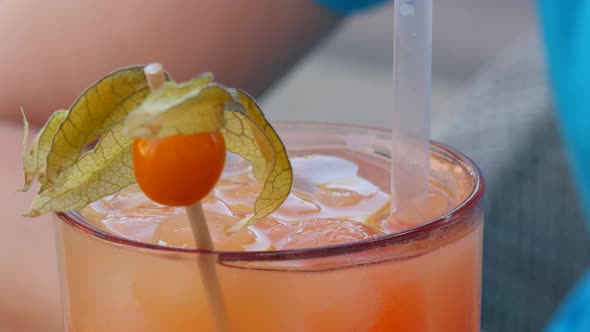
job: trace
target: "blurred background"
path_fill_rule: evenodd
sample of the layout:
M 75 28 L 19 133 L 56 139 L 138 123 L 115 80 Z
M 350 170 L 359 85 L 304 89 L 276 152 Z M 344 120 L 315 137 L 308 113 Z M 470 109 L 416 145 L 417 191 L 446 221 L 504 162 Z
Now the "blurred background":
M 263 102 L 268 116 L 274 121 L 293 120 L 335 121 L 382 127 L 389 126 L 392 101 L 392 82 L 393 4 L 355 16 L 342 24 L 338 31 L 306 58 L 264 98 Z M 535 8 L 530 0 L 445 0 L 434 2 L 433 51 L 433 93 L 434 117 L 444 116 L 445 110 L 458 107 L 465 86 L 470 85 L 470 80 L 500 52 L 515 42 L 521 36 L 535 29 Z

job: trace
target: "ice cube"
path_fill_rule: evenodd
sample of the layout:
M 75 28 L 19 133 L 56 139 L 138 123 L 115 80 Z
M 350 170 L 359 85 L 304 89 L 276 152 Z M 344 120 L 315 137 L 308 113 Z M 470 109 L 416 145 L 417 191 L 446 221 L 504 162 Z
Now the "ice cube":
M 389 225 L 383 227 L 387 229 L 392 228 L 394 229 L 398 227 L 394 224 L 403 225 L 406 228 L 418 225 L 441 216 L 450 210 L 453 206 L 453 202 L 449 196 L 449 195 L 432 183 L 429 189 L 430 191 L 426 198 L 414 202 L 405 206 L 401 209 L 396 210 L 392 216 L 388 221 Z
M 213 218 L 218 219 L 222 221 L 229 222 L 239 222 L 239 217 L 235 215 L 231 208 L 226 204 L 222 201 L 212 195 L 208 195 L 201 203 L 203 208 L 208 218 Z
M 224 177 L 219 181 L 213 193 L 213 195 L 225 203 L 230 208 L 233 213 L 242 217 L 253 212 L 253 208 L 256 198 L 260 191 L 260 187 L 250 170 L 250 172 L 235 173 Z
M 136 241 L 150 241 L 156 228 L 161 221 L 167 219 L 170 215 L 179 214 L 179 208 L 173 207 L 162 206 L 149 200 L 141 191 L 137 185 L 130 185 L 119 192 L 105 197 L 97 201 L 92 203 L 82 211 L 86 218 L 97 226 L 119 236 Z
M 360 201 L 366 198 L 366 197 L 353 190 L 342 189 L 338 188 L 322 188 L 314 194 L 321 202 L 329 206 L 338 207 L 344 207 L 357 205 Z
M 137 184 L 133 184 L 124 188 L 120 191 L 114 194 L 105 197 L 91 204 L 93 209 L 98 212 L 108 213 L 115 211 L 124 211 L 138 209 L 145 209 L 170 210 L 174 210 L 174 208 L 163 206 L 152 201 L 142 192 Z
M 222 175 L 223 178 L 231 177 L 245 173 L 251 172 L 252 170 L 251 164 L 246 160 L 240 156 L 231 152 L 227 152 L 226 157 L 224 169 Z
M 369 196 L 374 194 L 380 190 L 380 188 L 369 181 L 355 174 L 356 175 L 346 178 L 339 179 L 326 183 L 320 187 L 326 190 L 334 190 L 351 191 L 363 196 Z
M 354 221 L 343 219 L 318 219 L 302 222 L 297 230 L 284 239 L 279 245 L 279 249 L 291 249 L 306 248 L 339 244 L 353 242 L 367 239 L 382 235 L 383 233 L 371 227 Z
M 270 217 L 267 217 L 248 227 L 257 237 L 257 242 L 251 246 L 244 248 L 248 250 L 273 250 L 281 247 L 285 239 L 292 234 L 300 229 L 299 223 L 282 223 L 275 219 Z
M 224 228 L 228 225 L 237 222 L 237 219 L 227 221 L 230 216 L 226 216 L 226 220 L 221 219 L 216 217 L 208 211 L 206 212 L 209 231 L 213 241 L 216 250 L 244 250 L 244 247 L 253 245 L 257 240 L 256 235 L 247 228 L 237 233 L 226 233 Z M 176 215 L 161 221 L 157 226 L 153 234 L 152 243 L 159 243 L 164 242 L 167 246 L 171 246 L 185 248 L 195 248 L 194 236 L 186 215 Z
M 150 242 L 153 235 L 154 231 L 160 222 L 168 217 L 161 215 L 145 215 L 139 211 L 133 214 L 122 214 L 112 213 L 107 215 L 102 218 L 102 223 L 109 232 L 128 239 L 145 242 Z
M 254 234 L 256 239 L 254 242 L 243 246 L 243 249 L 249 251 L 266 251 L 271 250 L 275 247 L 267 235 L 267 232 L 258 227 L 252 226 L 248 229 Z
M 284 203 L 273 215 L 277 219 L 282 222 L 296 222 L 321 218 L 330 218 L 354 220 L 361 222 L 372 222 L 377 213 L 388 207 L 390 197 L 377 186 L 358 174 L 359 166 L 352 161 L 335 156 L 319 155 L 308 155 L 310 156 L 292 158 L 291 163 L 294 170 L 294 180 L 292 192 Z
M 228 153 L 224 170 L 222 176 L 218 182 L 211 196 L 221 199 L 231 210 L 233 214 L 243 216 L 252 212 L 255 199 L 260 191 L 260 186 L 257 182 L 252 173 L 252 168 L 249 162 L 238 155 L 232 153 Z
M 273 215 L 275 217 L 281 220 L 293 222 L 300 221 L 303 219 L 314 218 L 318 216 L 321 213 L 322 207 L 314 202 L 314 198 L 307 194 L 300 192 L 291 192 L 285 201 Z
M 149 241 L 156 244 L 163 242 L 167 244 L 167 246 L 180 247 L 184 248 L 188 247 L 195 248 L 194 241 L 192 232 L 186 216 L 176 215 L 161 221 L 156 227 L 153 233 L 153 237 Z
M 225 203 L 231 210 L 235 214 L 243 217 L 244 216 L 252 213 L 256 198 L 259 192 L 259 186 L 255 183 L 245 183 L 241 185 L 218 187 L 214 190 L 215 196 Z
M 294 175 L 293 182 L 293 189 L 311 194 L 320 186 L 336 181 L 356 176 L 358 171 L 358 165 L 351 161 L 339 157 L 323 155 L 311 155 L 304 157 L 291 158 L 291 163 Z

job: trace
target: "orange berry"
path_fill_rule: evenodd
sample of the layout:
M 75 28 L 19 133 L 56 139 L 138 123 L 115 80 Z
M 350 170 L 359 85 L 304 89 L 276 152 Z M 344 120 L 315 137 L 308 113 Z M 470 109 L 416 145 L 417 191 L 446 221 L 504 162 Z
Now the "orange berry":
M 177 135 L 159 139 L 135 139 L 133 143 L 133 158 L 136 180 L 142 190 L 149 198 L 158 203 L 171 206 L 189 206 L 202 200 L 213 189 L 221 174 L 224 166 L 226 151 L 225 142 L 220 132 L 189 135 Z

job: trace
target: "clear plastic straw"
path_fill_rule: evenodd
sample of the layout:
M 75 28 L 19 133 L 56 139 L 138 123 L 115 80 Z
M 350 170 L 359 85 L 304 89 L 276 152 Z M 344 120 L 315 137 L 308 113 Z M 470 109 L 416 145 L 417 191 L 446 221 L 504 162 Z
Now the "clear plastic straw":
M 392 182 L 391 186 L 392 200 L 392 212 L 399 211 L 408 206 L 414 206 L 419 202 L 426 202 L 425 198 L 428 192 L 429 176 L 429 155 L 431 98 L 432 36 L 432 0 L 395 0 L 393 61 L 394 93 L 394 101 L 392 135 Z M 421 211 L 426 206 L 420 204 Z

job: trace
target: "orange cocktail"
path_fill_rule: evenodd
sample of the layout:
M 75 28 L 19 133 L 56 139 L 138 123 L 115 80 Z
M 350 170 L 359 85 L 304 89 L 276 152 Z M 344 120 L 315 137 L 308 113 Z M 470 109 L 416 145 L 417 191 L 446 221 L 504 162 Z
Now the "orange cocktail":
M 78 212 L 59 213 L 56 223 L 67 331 L 143 331 L 213 331 L 215 326 L 196 263 L 198 255 L 214 255 L 231 331 L 479 331 L 480 293 L 483 217 L 482 204 L 483 182 L 475 165 L 462 155 L 446 147 L 434 144 L 431 151 L 431 191 L 427 201 L 389 217 L 390 164 L 388 159 L 390 135 L 385 131 L 344 126 L 283 124 L 276 127 L 289 151 L 295 177 L 291 194 L 277 211 L 255 224 L 235 234 L 227 234 L 224 229 L 252 213 L 252 205 L 259 188 L 247 163 L 234 155 L 229 158 L 223 175 L 215 190 L 202 202 L 216 248 L 215 252 L 196 251 L 188 221 L 180 209 L 152 203 L 133 185 Z

